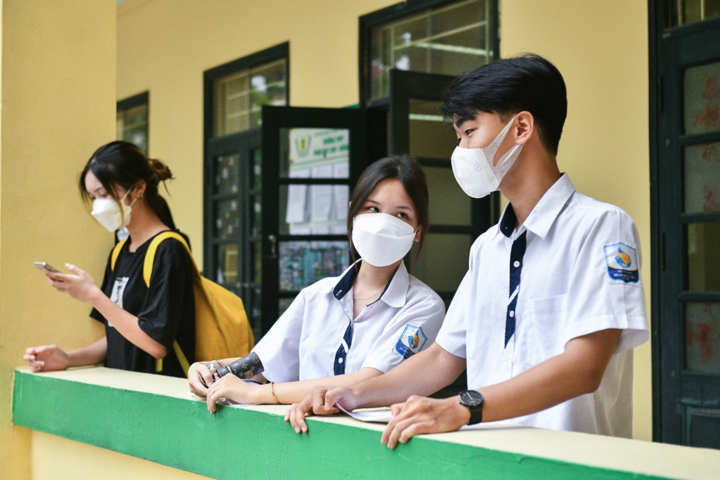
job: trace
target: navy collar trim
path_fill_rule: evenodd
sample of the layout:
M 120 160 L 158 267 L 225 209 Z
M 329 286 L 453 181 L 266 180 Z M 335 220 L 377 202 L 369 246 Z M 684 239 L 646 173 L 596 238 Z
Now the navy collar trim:
M 340 300 L 350 291 L 353 286 L 354 279 L 355 279 L 361 265 L 362 260 L 358 260 L 351 268 L 347 270 L 345 274 L 337 284 L 333 290 L 333 294 L 336 299 Z M 378 302 L 385 294 L 389 288 L 395 275 L 393 275 L 390 279 L 379 297 L 375 301 L 367 305 L 369 306 Z
M 500 230 L 506 237 L 510 238 L 513 232 L 517 225 L 517 218 L 513 208 L 511 204 L 508 204 L 500 223 Z
M 333 294 L 337 300 L 341 300 L 351 289 L 358 270 L 356 263 L 347 270 L 345 274 L 336 285 L 333 290 Z

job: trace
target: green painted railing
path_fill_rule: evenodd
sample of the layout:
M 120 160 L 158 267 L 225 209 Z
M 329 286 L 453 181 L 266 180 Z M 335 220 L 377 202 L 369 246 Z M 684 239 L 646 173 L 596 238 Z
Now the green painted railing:
M 379 443 L 381 426 L 363 424 L 348 418 L 308 419 L 310 434 L 298 436 L 283 420 L 284 407 L 276 406 L 245 408 L 220 407 L 217 414 L 210 416 L 203 402 L 186 395 L 187 387 L 183 380 L 121 372 L 125 376 L 137 376 L 146 385 L 138 390 L 83 381 L 85 374 L 81 370 L 55 375 L 38 375 L 17 369 L 15 378 L 13 414 L 16 425 L 101 447 L 180 469 L 219 479 L 290 478 L 350 478 L 355 479 L 444 478 L 541 479 L 574 479 L 592 480 L 669 478 L 474 446 L 453 441 L 455 434 L 416 438 L 392 451 Z M 112 376 L 114 371 L 98 368 L 93 373 L 95 379 L 104 370 Z M 161 393 L 176 386 L 178 390 L 172 396 Z M 157 393 L 152 392 L 154 381 L 159 385 Z

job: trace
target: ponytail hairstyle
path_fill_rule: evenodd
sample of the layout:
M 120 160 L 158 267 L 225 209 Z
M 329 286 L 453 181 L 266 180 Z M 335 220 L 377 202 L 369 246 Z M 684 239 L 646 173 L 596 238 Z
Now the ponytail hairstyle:
M 357 259 L 357 253 L 352 241 L 353 220 L 357 216 L 376 187 L 384 180 L 392 179 L 400 181 L 403 185 L 414 206 L 420 230 L 420 235 L 416 258 L 419 257 L 429 226 L 429 197 L 427 185 L 424 173 L 419 163 L 415 158 L 405 155 L 397 155 L 378 160 L 366 168 L 361 175 L 353 191 L 347 217 L 347 228 L 351 249 L 351 253 L 353 261 Z
M 119 186 L 127 192 L 140 180 L 144 180 L 146 184 L 144 196 L 148 205 L 158 217 L 162 223 L 172 229 L 176 229 L 169 207 L 165 199 L 159 194 L 158 187 L 160 183 L 173 178 L 170 169 L 161 161 L 154 159 L 150 159 L 134 144 L 124 141 L 113 141 L 97 149 L 86 164 L 79 178 L 79 187 L 81 196 L 86 203 L 90 204 L 90 197 L 85 184 L 85 178 L 88 172 L 92 172 L 106 190 L 119 205 L 120 199 L 117 190 Z

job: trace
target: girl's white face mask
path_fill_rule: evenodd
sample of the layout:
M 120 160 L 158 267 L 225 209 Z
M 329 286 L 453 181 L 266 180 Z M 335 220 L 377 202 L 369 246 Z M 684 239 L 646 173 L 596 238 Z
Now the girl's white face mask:
M 453 172 L 457 182 L 466 194 L 474 198 L 482 198 L 497 190 L 503 178 L 515 162 L 521 152 L 523 144 L 516 144 L 498 160 L 497 165 L 493 165 L 493 160 L 497 151 L 509 132 L 515 118 L 515 115 L 492 142 L 486 148 L 467 149 L 456 146 L 451 158 Z
M 353 220 L 352 242 L 355 248 L 363 260 L 376 267 L 382 267 L 390 265 L 400 260 L 410 251 L 416 233 L 411 225 L 392 215 L 381 213 L 369 213 L 356 216 Z
M 119 203 L 112 199 L 108 199 L 96 198 L 93 203 L 93 207 L 91 215 L 110 232 L 114 232 L 128 225 L 131 219 L 131 208 L 137 199 L 137 197 L 130 205 L 126 205 L 124 201 L 133 187 L 131 187 Z M 120 204 L 122 207 L 122 213 L 120 209 Z

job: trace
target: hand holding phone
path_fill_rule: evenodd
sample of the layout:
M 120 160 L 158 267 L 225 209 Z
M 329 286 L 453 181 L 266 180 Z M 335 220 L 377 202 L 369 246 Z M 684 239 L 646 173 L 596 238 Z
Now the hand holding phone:
M 45 262 L 34 262 L 34 266 L 42 271 L 44 269 L 46 269 L 52 272 L 57 273 L 61 273 L 61 272 Z

